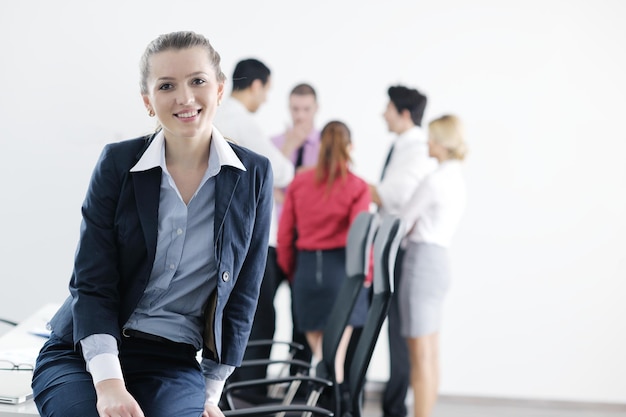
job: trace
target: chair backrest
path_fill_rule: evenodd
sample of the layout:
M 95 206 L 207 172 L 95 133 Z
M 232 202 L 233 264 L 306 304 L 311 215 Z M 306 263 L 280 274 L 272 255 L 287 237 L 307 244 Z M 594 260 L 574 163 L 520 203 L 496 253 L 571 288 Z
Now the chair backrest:
M 386 319 L 393 290 L 393 280 L 396 256 L 404 233 L 404 226 L 398 217 L 387 215 L 382 218 L 374 240 L 374 260 L 373 293 L 365 324 L 355 349 L 352 361 L 349 368 L 347 380 L 352 401 L 352 410 L 341 410 L 342 417 L 350 416 L 355 417 L 360 417 L 361 413 L 362 395 L 367 371 L 383 323 Z
M 351 223 L 348 233 L 346 244 L 346 263 L 345 268 L 346 278 L 339 290 L 336 301 L 329 315 L 327 324 L 323 330 L 322 347 L 322 359 L 317 365 L 315 371 L 316 376 L 335 382 L 334 362 L 340 342 L 368 273 L 373 243 L 378 224 L 379 214 L 364 211 L 358 214 Z M 296 381 L 291 383 L 283 397 L 283 404 L 291 403 L 301 383 Z M 241 393 L 233 394 L 232 388 L 226 396 L 230 409 L 240 408 L 234 405 L 233 398 L 241 398 Z M 253 361 L 245 361 L 249 367 Z M 237 382 L 231 385 L 236 386 Z
M 322 360 L 315 371 L 318 376 L 334 380 L 334 364 L 336 353 L 345 329 L 348 324 L 351 314 L 368 272 L 370 255 L 378 221 L 378 214 L 368 212 L 361 212 L 354 219 L 349 229 L 346 247 L 346 279 L 341 287 L 329 316 L 327 324 L 323 331 L 322 348 Z

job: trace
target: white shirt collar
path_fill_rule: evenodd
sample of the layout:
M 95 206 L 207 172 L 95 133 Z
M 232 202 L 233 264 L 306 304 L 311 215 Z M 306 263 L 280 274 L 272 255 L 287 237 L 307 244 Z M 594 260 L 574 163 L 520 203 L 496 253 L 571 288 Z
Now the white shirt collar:
M 217 128 L 213 126 L 212 137 L 210 144 L 209 164 L 208 171 L 213 175 L 217 174 L 222 166 L 229 165 L 246 172 L 245 167 Z M 145 171 L 156 167 L 160 167 L 166 171 L 165 156 L 165 139 L 162 129 L 156 135 L 144 153 L 136 164 L 131 168 L 131 172 Z
M 395 141 L 396 143 L 400 142 L 411 141 L 416 140 L 420 142 L 427 143 L 427 138 L 422 129 L 418 126 L 414 126 L 409 129 L 402 133 L 403 134 L 398 135 Z

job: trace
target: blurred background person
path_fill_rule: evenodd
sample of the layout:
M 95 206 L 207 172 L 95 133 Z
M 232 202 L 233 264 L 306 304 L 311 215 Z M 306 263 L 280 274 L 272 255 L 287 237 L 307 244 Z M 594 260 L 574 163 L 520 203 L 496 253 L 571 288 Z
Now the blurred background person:
M 414 417 L 429 417 L 437 399 L 439 383 L 439 334 L 444 297 L 448 293 L 451 277 L 448 250 L 466 206 L 466 188 L 462 170 L 462 163 L 467 152 L 461 121 L 455 115 L 445 115 L 429 123 L 429 155 L 437 160 L 439 164 L 435 171 L 428 175 L 413 194 L 402 212 L 402 218 L 406 220 L 409 229 L 402 269 L 402 278 L 398 293 L 402 335 L 406 338 L 411 368 L 410 376 L 414 400 Z
M 288 97 L 288 106 L 291 119 L 291 124 L 283 133 L 273 136 L 271 140 L 274 144 L 293 164 L 296 171 L 316 165 L 320 146 L 320 130 L 315 127 L 315 120 L 318 110 L 317 94 L 314 88 L 308 83 L 300 83 L 293 87 Z M 274 302 L 277 290 L 283 283 L 291 288 L 287 279 L 276 263 L 276 252 L 274 247 L 270 247 L 268 254 L 267 266 L 253 328 L 253 338 L 264 339 L 274 339 L 276 324 L 276 313 Z M 291 308 L 292 324 L 292 341 L 303 345 L 305 349 L 296 351 L 294 358 L 303 361 L 310 362 L 312 355 L 304 334 L 298 331 L 293 324 L 294 311 L 292 298 Z M 286 188 L 275 188 L 275 201 L 276 217 L 280 218 Z M 268 349 L 259 348 L 256 352 L 251 352 L 250 360 L 254 354 L 259 358 L 268 357 L 270 352 Z M 256 368 L 257 378 L 265 378 L 266 368 Z M 304 394 L 307 387 L 303 385 L 298 393 Z M 271 240 L 276 241 L 274 236 Z
M 360 212 L 368 211 L 371 201 L 369 187 L 365 181 L 351 172 L 349 165 L 351 161 L 350 154 L 352 143 L 350 129 L 341 121 L 331 121 L 322 128 L 320 153 L 315 169 L 306 169 L 297 174 L 287 190 L 279 225 L 277 253 L 279 266 L 292 282 L 296 329 L 305 333 L 315 362 L 321 360 L 323 331 L 336 299 L 339 290 L 346 278 L 346 246 L 348 232 L 353 220 Z M 335 375 L 338 383 L 344 380 L 344 362 L 352 326 L 363 327 L 368 307 L 368 292 L 364 286 L 337 351 L 335 362 Z M 348 389 L 342 384 L 342 393 Z
M 390 132 L 395 134 L 384 165 L 379 183 L 370 187 L 372 199 L 377 206 L 381 214 L 399 215 L 406 205 L 411 194 L 427 174 L 435 168 L 437 162 L 429 156 L 426 136 L 420 127 L 428 98 L 416 89 L 400 85 L 388 87 L 389 100 L 383 115 Z M 384 417 L 406 417 L 407 411 L 405 402 L 409 384 L 409 361 L 406 341 L 400 332 L 400 321 L 396 291 L 393 295 L 389 311 L 388 322 L 389 356 L 390 363 L 389 378 L 383 394 L 382 405 Z M 401 278 L 401 267 L 404 250 L 399 248 L 394 276 L 394 287 L 399 289 Z
M 293 164 L 271 141 L 269 135 L 265 134 L 254 115 L 262 104 L 266 102 L 268 93 L 271 87 L 271 70 L 262 62 L 253 58 L 240 60 L 236 65 L 232 77 L 232 89 L 229 97 L 225 99 L 216 114 L 214 122 L 216 126 L 224 136 L 238 144 L 267 157 L 270 161 L 274 177 L 274 186 L 281 189 L 287 186 L 293 178 L 295 170 Z M 228 380 L 233 381 L 265 378 L 265 369 L 261 367 L 252 367 L 244 366 L 234 371 Z M 275 259 L 276 234 L 278 219 L 275 205 L 273 205 L 269 236 L 269 244 L 267 250 L 269 259 Z M 250 340 L 265 338 L 268 334 L 265 325 L 270 328 L 273 336 L 274 320 L 270 322 L 257 320 L 258 309 L 250 336 Z M 262 358 L 268 358 L 270 354 L 270 347 L 247 347 L 243 360 Z M 267 261 L 265 268 L 263 282 L 272 282 L 276 272 L 275 262 Z M 262 282 L 262 288 L 259 297 L 259 303 L 266 307 L 269 296 Z M 265 392 L 263 388 L 250 389 L 250 395 L 258 394 L 264 396 Z M 265 312 L 265 307 L 260 310 Z
M 236 64 L 232 77 L 232 87 L 230 96 L 224 99 L 215 116 L 214 122 L 216 126 L 225 137 L 264 156 L 268 157 L 272 166 L 275 187 L 284 187 L 292 180 L 294 173 L 293 165 L 271 142 L 268 136 L 264 132 L 254 116 L 262 104 L 266 102 L 268 93 L 271 87 L 271 70 L 262 62 L 253 58 L 248 58 L 240 61 Z
M 296 169 L 303 167 L 314 166 L 317 162 L 320 145 L 320 131 L 315 126 L 315 120 L 319 107 L 317 99 L 317 94 L 314 88 L 308 83 L 300 83 L 291 90 L 289 97 L 289 111 L 291 118 L 291 125 L 281 134 L 272 137 L 273 142 L 287 157 L 291 159 Z

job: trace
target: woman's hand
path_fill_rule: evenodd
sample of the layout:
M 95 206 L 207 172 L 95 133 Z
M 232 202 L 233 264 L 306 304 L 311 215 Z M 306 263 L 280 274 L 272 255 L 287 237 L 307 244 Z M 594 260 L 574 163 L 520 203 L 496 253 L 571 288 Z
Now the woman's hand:
M 274 199 L 277 204 L 283 204 L 284 202 L 285 197 L 285 193 L 283 189 L 275 188 L 274 189 Z
M 139 405 L 132 395 L 127 391 L 123 380 L 119 379 L 107 379 L 99 382 L 95 385 L 97 397 L 97 410 L 100 417 L 145 417 Z
M 203 411 L 202 417 L 224 417 L 224 416 L 220 408 L 216 405 L 211 404 L 207 403 L 205 406 L 204 413 Z

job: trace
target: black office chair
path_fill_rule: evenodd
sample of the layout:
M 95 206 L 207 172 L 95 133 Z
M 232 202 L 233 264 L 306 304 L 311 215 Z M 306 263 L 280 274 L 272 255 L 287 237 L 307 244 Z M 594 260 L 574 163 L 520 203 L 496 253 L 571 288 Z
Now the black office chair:
M 323 372 L 327 372 L 332 378 L 313 377 L 302 375 L 280 378 L 286 381 L 297 380 L 306 382 L 312 387 L 305 406 L 317 406 L 320 393 L 325 389 L 331 389 L 333 400 L 326 409 L 336 415 L 343 417 L 360 417 L 364 384 L 367 371 L 383 323 L 387 316 L 389 305 L 393 291 L 393 278 L 396 255 L 404 232 L 402 224 L 397 217 L 387 216 L 382 220 L 374 241 L 374 265 L 373 294 L 372 301 L 363 330 L 355 348 L 354 355 L 347 377 L 350 398 L 342 400 L 338 384 L 333 378 L 333 365 L 320 368 Z M 248 410 L 247 416 L 257 415 L 254 410 L 264 413 L 275 413 L 279 415 L 300 413 L 304 416 L 311 415 L 308 410 L 302 410 L 302 404 L 282 404 L 272 405 L 252 406 L 248 408 L 224 411 L 225 417 L 241 417 L 239 413 Z M 257 380 L 253 381 L 233 383 L 243 388 L 252 384 L 272 383 L 272 381 Z M 334 356 L 327 362 L 334 364 Z M 235 387 L 230 386 L 227 391 Z M 316 412 L 320 412 L 318 406 Z M 226 392 L 227 397 L 231 394 Z
M 373 295 L 366 322 L 357 343 L 347 376 L 347 381 L 350 395 L 348 401 L 342 401 L 341 417 L 361 417 L 363 400 L 363 394 L 367 371 L 383 323 L 387 316 L 394 288 L 394 279 L 395 263 L 399 246 L 404 234 L 404 228 L 399 218 L 388 216 L 383 219 L 379 231 L 381 237 L 374 242 L 374 255 L 375 259 L 374 268 Z
M 347 326 L 353 309 L 363 285 L 369 269 L 370 254 L 377 226 L 378 215 L 374 213 L 362 212 L 353 221 L 349 230 L 346 247 L 346 278 L 338 294 L 336 302 L 331 310 L 322 341 L 322 359 L 316 367 L 316 373 L 317 381 L 334 380 L 334 359 L 343 334 Z M 224 391 L 222 406 L 231 409 L 235 409 L 265 403 L 280 402 L 287 405 L 292 402 L 303 380 L 293 379 L 283 374 L 291 367 L 296 367 L 300 369 L 299 375 L 307 375 L 311 368 L 311 363 L 290 359 L 267 359 L 243 361 L 242 366 L 265 366 L 275 364 L 283 364 L 285 372 L 275 378 L 249 381 L 227 382 Z M 270 387 L 267 397 L 260 399 L 246 395 L 246 391 L 259 386 Z M 318 395 L 322 392 L 320 386 Z
M 261 405 L 247 408 L 243 408 L 234 410 L 224 410 L 223 413 L 225 417 L 259 417 L 269 415 L 275 415 L 281 412 L 276 409 L 277 406 L 272 405 L 266 406 Z M 290 413 L 298 412 L 309 415 L 316 415 L 326 417 L 333 417 L 334 413 L 326 409 L 319 407 L 300 404 L 294 404 L 289 406 L 291 407 Z

